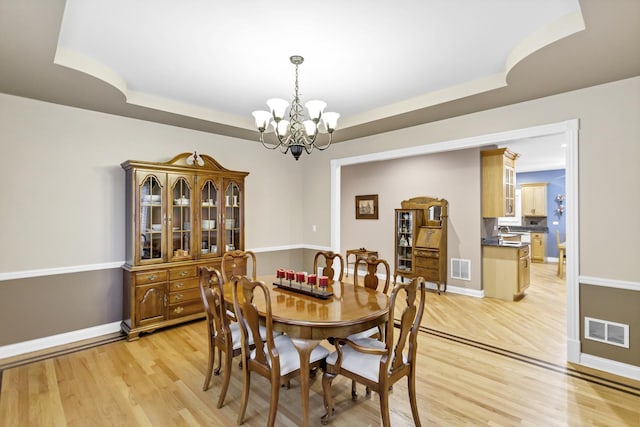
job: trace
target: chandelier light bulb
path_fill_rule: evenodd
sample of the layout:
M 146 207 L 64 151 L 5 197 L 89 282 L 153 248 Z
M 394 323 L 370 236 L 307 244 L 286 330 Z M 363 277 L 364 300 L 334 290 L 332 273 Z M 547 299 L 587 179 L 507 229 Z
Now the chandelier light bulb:
M 317 123 L 311 120 L 307 120 L 303 122 L 306 134 L 310 137 L 312 137 L 317 131 Z
M 309 118 L 314 121 L 318 122 L 327 104 L 325 102 L 318 100 L 310 100 L 305 105 L 309 114 Z
M 287 108 L 289 104 L 286 100 L 277 98 L 272 98 L 267 101 L 267 105 L 270 107 L 271 114 L 275 120 L 280 120 L 284 118 Z
M 251 113 L 254 117 L 257 129 L 262 131 L 266 130 L 271 119 L 271 113 L 268 112 L 263 110 L 258 110 Z
M 337 122 L 340 116 L 341 115 L 335 112 L 326 112 L 328 113 L 324 113 L 322 117 L 325 127 L 329 133 L 331 133 L 335 130 L 337 126 Z

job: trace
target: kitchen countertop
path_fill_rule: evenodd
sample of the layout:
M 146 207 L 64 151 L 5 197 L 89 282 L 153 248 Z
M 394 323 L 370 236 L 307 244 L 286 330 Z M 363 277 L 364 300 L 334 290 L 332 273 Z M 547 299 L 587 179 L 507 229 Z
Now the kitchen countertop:
M 501 242 L 497 239 L 482 239 L 481 243 L 483 247 L 484 246 L 502 247 L 509 248 L 521 248 L 526 247 L 530 244 L 524 242 L 510 241 L 505 241 Z
M 530 232 L 535 232 L 548 233 L 549 229 L 545 226 L 509 226 L 509 232 L 513 233 Z

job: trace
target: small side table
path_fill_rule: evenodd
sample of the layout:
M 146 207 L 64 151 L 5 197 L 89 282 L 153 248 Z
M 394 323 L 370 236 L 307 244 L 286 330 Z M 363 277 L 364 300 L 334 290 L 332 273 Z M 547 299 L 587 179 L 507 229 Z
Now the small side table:
M 349 256 L 354 254 L 354 260 L 353 264 L 355 269 L 355 264 L 359 256 L 363 256 L 366 258 L 373 256 L 378 257 L 378 251 L 372 251 L 362 248 L 357 249 L 350 249 L 346 251 L 346 277 L 348 277 Z M 354 275 L 357 274 L 354 270 Z

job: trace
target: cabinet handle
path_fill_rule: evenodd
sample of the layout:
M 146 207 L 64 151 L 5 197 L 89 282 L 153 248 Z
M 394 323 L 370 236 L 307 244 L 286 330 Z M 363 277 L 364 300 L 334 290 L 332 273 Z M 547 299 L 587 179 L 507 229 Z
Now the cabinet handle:
M 177 313 L 178 314 L 185 310 L 184 309 L 182 306 L 179 306 L 174 309 L 174 313 Z
M 183 283 L 181 282 L 179 282 L 175 284 L 176 288 L 181 288 L 183 287 Z
M 179 301 L 180 300 L 184 297 L 183 296 L 182 294 L 177 294 L 175 297 L 175 299 Z
M 181 277 L 182 275 L 183 277 L 187 275 L 189 273 L 186 271 L 182 271 L 179 273 Z
M 152 274 L 148 276 L 148 280 L 151 280 L 152 281 L 156 279 L 158 277 L 154 274 Z

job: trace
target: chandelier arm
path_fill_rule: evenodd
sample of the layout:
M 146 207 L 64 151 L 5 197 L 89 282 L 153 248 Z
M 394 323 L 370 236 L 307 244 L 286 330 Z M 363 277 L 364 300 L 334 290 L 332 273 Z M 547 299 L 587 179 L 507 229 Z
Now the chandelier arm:
M 327 149 L 331 145 L 332 141 L 332 133 L 329 134 L 329 139 L 326 145 L 322 146 L 317 145 L 319 144 L 314 144 L 314 147 L 319 151 L 323 151 Z
M 273 150 L 277 148 L 282 144 L 280 143 L 273 145 L 268 145 L 270 144 L 266 142 L 264 136 L 264 132 L 260 132 L 260 141 L 265 148 Z

